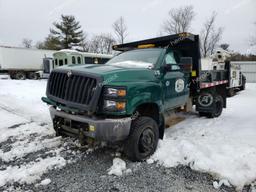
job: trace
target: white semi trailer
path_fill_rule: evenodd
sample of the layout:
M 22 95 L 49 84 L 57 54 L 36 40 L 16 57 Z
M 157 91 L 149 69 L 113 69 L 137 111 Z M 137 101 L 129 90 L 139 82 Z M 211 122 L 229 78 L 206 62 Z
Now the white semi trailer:
M 16 47 L 0 46 L 0 72 L 7 72 L 13 80 L 14 79 L 19 79 L 23 80 L 27 78 L 30 79 L 37 79 L 41 76 L 40 75 L 39 71 L 43 71 L 43 58 L 48 57 L 53 57 L 53 53 L 56 51 L 50 50 L 42 50 L 36 49 L 20 48 Z

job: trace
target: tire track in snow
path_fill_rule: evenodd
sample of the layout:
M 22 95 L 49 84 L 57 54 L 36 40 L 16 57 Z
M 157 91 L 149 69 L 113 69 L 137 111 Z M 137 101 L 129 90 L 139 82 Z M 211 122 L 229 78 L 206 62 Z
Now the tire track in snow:
M 56 168 L 61 168 L 66 165 L 66 163 L 74 161 L 79 157 L 79 151 L 72 150 L 73 141 L 59 137 L 55 137 L 55 132 L 48 124 L 44 124 L 29 120 L 24 122 L 18 123 L 14 122 L 14 124 L 0 129 L 6 134 L 0 134 L 0 188 L 4 189 L 15 182 L 21 185 L 25 183 L 32 183 L 38 181 L 44 173 Z M 8 107 L 0 106 L 0 111 L 5 111 L 4 113 L 5 117 L 11 120 L 21 116 L 23 120 L 24 117 Z M 45 165 L 43 162 L 55 162 L 53 163 L 49 163 Z M 16 174 L 12 173 L 16 172 Z

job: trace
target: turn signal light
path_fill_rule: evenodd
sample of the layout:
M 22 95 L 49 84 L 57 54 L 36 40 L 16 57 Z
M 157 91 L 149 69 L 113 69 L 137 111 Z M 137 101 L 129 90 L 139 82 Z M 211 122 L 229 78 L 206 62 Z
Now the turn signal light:
M 121 111 L 125 109 L 125 102 L 117 102 L 116 105 L 116 109 L 120 111 Z
M 119 90 L 118 91 L 117 95 L 121 97 L 127 96 L 126 95 L 126 90 L 121 89 Z

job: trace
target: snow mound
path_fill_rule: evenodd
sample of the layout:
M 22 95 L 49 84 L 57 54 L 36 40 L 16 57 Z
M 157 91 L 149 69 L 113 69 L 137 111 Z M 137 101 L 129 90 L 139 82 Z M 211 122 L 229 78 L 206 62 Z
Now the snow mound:
M 121 160 L 123 159 L 118 158 L 114 158 L 113 160 L 113 164 L 108 171 L 108 175 L 111 175 L 122 176 L 123 172 L 125 172 L 126 168 L 126 164 L 125 161 Z
M 223 110 L 223 114 L 218 118 L 210 119 L 203 117 L 199 118 L 197 114 L 191 114 L 187 116 L 186 120 L 166 130 L 164 140 L 160 141 L 157 150 L 151 159 L 166 167 L 174 167 L 180 164 L 187 165 L 196 170 L 210 173 L 221 181 L 218 185 L 227 183 L 222 181 L 227 180 L 239 190 L 243 188 L 243 186 L 256 180 L 256 126 L 255 128 L 256 122 L 256 84 L 251 84 L 247 83 L 247 87 L 245 91 L 240 92 L 235 96 L 231 98 L 228 98 L 227 108 Z
M 47 80 L 27 80 L 23 81 L 17 80 L 0 80 L 0 86 L 2 91 L 0 93 L 0 107 L 13 113 L 17 115 L 22 117 L 28 121 L 33 121 L 41 123 L 41 122 L 46 123 L 51 123 L 50 115 L 47 105 L 41 101 L 41 97 L 45 96 Z

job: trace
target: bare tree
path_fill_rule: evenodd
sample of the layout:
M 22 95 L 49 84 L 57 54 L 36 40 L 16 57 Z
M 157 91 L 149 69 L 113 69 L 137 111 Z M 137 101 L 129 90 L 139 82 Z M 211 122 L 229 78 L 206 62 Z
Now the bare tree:
M 201 52 L 204 58 L 205 57 L 211 55 L 214 51 L 217 46 L 218 43 L 221 39 L 223 31 L 224 30 L 220 27 L 216 29 L 215 28 L 215 22 L 217 14 L 214 11 L 212 15 L 208 20 L 207 18 L 207 20 L 203 26 L 203 28 L 201 32 Z
M 108 33 L 107 34 L 95 35 L 92 39 L 90 43 L 90 52 L 106 54 L 111 54 L 112 52 L 112 46 L 114 45 L 115 41 L 112 35 Z
M 195 16 L 195 15 L 192 4 L 188 6 L 180 7 L 181 8 L 171 9 L 169 12 L 169 18 L 165 21 L 164 22 L 162 29 L 165 33 L 170 34 L 174 34 L 184 32 L 188 32 L 189 28 L 190 30 L 191 23 Z
M 112 47 L 116 42 L 113 36 L 109 33 L 105 34 L 103 34 L 101 35 L 104 43 L 104 53 L 108 54 L 112 53 Z
M 119 43 L 123 44 L 125 40 L 125 39 L 128 35 L 127 29 L 128 30 L 126 25 L 125 22 L 124 18 L 122 16 L 114 22 L 112 26 L 116 36 L 117 36 L 118 43 Z
M 46 49 L 45 46 L 44 42 L 40 41 L 38 41 L 35 45 L 36 48 L 39 49 Z
M 79 47 L 80 45 L 80 50 L 84 52 L 88 52 L 90 47 L 90 42 L 89 42 L 87 33 L 84 32 L 83 37 L 81 41 Z
M 34 42 L 30 39 L 24 38 L 22 41 L 22 45 L 26 48 L 31 48 L 32 46 L 32 42 Z

